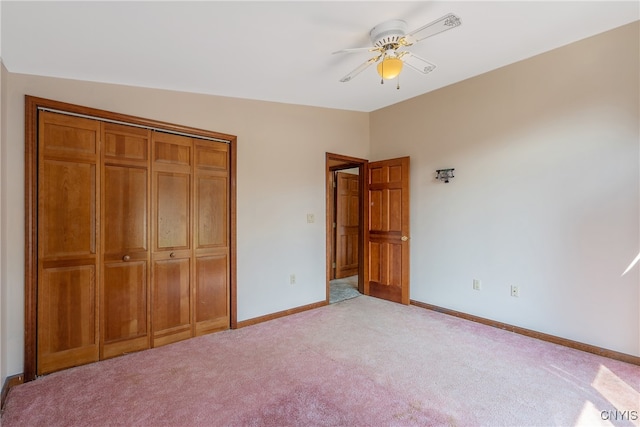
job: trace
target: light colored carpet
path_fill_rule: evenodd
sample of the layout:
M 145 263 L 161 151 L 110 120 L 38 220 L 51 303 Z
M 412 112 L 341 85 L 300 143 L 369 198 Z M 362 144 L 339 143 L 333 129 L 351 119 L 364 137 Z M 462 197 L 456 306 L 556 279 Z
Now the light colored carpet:
M 405 306 L 365 296 L 237 330 L 227 331 L 56 373 L 11 389 L 2 420 L 2 426 L 94 426 L 111 425 L 144 426 L 468 426 L 516 426 L 637 425 L 638 421 L 603 419 L 602 411 L 640 411 L 640 367 L 540 341 L 413 306 Z
M 358 276 L 356 275 L 345 278 L 339 279 L 335 279 L 330 282 L 330 302 L 331 304 L 353 298 L 361 295 L 357 289 L 358 285 Z

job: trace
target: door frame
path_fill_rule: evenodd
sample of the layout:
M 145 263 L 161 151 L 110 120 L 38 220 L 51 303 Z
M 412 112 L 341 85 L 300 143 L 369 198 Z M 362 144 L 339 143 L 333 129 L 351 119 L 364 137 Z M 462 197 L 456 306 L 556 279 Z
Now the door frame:
M 24 299 L 25 308 L 24 343 L 24 382 L 35 379 L 37 363 L 37 277 L 38 270 L 37 223 L 37 205 L 38 121 L 38 110 L 43 108 L 65 113 L 88 116 L 93 118 L 126 123 L 138 126 L 152 128 L 171 133 L 185 134 L 227 141 L 229 145 L 229 268 L 230 329 L 237 329 L 237 234 L 236 211 L 237 140 L 236 136 L 148 119 L 46 99 L 25 95 L 25 256 Z
M 345 169 L 358 168 L 360 177 L 359 184 L 359 220 L 358 243 L 358 288 L 359 292 L 365 295 L 369 295 L 368 276 L 368 246 L 366 243 L 368 239 L 368 193 L 366 190 L 368 164 L 368 160 L 349 156 L 326 152 L 325 165 L 326 197 L 326 301 L 328 305 L 330 301 L 330 285 L 332 266 L 332 241 L 333 227 L 332 214 L 334 199 L 333 176 L 333 172 Z

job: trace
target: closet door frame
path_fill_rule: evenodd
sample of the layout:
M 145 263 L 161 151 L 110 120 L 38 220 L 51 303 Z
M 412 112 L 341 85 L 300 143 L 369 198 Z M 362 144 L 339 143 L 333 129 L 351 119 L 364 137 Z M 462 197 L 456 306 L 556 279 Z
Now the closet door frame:
M 103 119 L 152 128 L 171 133 L 189 134 L 195 137 L 212 138 L 229 142 L 229 257 L 230 329 L 237 329 L 236 254 L 236 194 L 237 136 L 215 132 L 143 118 L 31 96 L 25 94 L 25 290 L 25 318 L 24 381 L 30 381 L 36 378 L 37 358 L 37 310 L 38 260 L 37 229 L 38 140 L 38 110 L 42 108 L 92 117 L 98 120 Z

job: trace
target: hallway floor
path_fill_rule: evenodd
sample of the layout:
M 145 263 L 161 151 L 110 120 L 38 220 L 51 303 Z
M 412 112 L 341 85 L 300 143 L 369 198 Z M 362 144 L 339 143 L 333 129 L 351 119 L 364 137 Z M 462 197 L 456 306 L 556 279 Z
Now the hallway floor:
M 356 297 L 361 295 L 358 291 L 358 276 L 357 275 L 339 279 L 335 279 L 330 282 L 330 304 L 342 301 Z

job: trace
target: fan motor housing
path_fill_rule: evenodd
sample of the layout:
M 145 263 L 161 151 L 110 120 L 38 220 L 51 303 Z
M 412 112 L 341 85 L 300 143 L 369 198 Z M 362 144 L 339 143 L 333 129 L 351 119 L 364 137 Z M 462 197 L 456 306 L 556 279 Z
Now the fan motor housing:
M 379 47 L 383 47 L 392 44 L 397 44 L 401 38 L 405 36 L 407 29 L 407 23 L 402 20 L 390 20 L 377 25 L 370 30 L 370 39 L 374 46 Z

